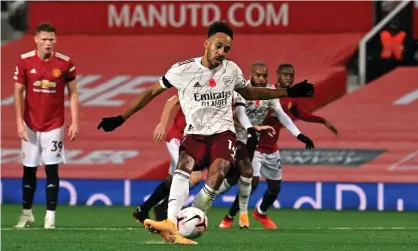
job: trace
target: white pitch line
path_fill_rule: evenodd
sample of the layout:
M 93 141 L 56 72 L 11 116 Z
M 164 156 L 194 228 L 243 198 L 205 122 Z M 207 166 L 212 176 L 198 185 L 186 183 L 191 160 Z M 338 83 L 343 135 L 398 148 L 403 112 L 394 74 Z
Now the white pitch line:
M 317 230 L 418 230 L 418 227 L 329 227 L 307 228 L 299 228 L 280 228 L 277 230 L 304 230 L 308 231 Z M 58 228 L 54 230 L 65 231 L 79 230 L 84 231 L 127 231 L 146 230 L 140 227 L 138 228 L 93 228 L 71 227 L 65 227 L 61 228 Z M 21 229 L 13 228 L 1 228 L 1 231 L 25 231 L 46 230 L 43 228 L 35 228 L 29 227 Z M 248 230 L 261 230 L 272 231 L 264 228 L 251 228 Z M 212 228 L 208 230 L 216 230 L 219 228 Z M 225 232 L 229 230 L 218 229 Z M 53 230 L 47 230 L 50 231 L 55 231 Z

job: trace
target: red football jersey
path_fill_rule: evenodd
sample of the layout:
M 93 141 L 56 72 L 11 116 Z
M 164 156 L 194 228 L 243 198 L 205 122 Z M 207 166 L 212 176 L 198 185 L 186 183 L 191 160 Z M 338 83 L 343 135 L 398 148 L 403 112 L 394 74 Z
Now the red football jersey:
M 184 113 L 183 113 L 181 108 L 180 108 L 177 113 L 174 119 L 173 125 L 172 126 L 167 134 L 166 139 L 167 142 L 171 141 L 174 138 L 178 139 L 182 139 L 183 138 L 184 130 L 186 126 L 186 122 Z
M 276 133 L 272 138 L 267 134 L 262 134 L 260 138 L 257 150 L 264 153 L 272 153 L 278 150 L 278 146 L 277 142 L 279 137 L 279 132 L 283 126 L 278 119 L 275 113 L 270 110 L 265 119 L 263 123 L 265 125 L 270 125 L 275 129 Z M 281 98 L 280 101 L 282 107 L 285 112 L 292 120 L 299 119 L 307 122 L 320 123 L 324 123 L 325 119 L 319 116 L 314 115 L 309 112 L 305 111 L 298 106 L 297 99 L 289 98 Z
M 24 121 L 32 130 L 42 132 L 50 131 L 64 125 L 64 110 L 65 90 L 66 84 L 76 78 L 76 69 L 73 63 L 69 57 L 59 53 L 55 52 L 49 60 L 45 61 L 38 56 L 36 51 L 31 51 L 22 55 L 17 64 L 14 76 L 14 80 L 18 83 L 25 85 L 26 93 L 24 115 Z

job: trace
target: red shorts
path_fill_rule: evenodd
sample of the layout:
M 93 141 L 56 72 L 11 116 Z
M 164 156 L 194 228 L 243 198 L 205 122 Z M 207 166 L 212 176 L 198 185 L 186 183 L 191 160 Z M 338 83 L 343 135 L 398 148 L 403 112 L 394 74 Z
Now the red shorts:
M 223 132 L 211 135 L 199 135 L 193 134 L 185 135 L 181 143 L 180 147 L 180 151 L 184 149 L 188 152 L 191 157 L 196 161 L 197 169 L 200 170 L 206 167 L 209 167 L 211 163 L 215 160 L 219 158 L 225 159 L 231 163 L 231 165 L 235 166 L 236 143 L 237 143 L 236 136 L 233 132 L 229 131 Z

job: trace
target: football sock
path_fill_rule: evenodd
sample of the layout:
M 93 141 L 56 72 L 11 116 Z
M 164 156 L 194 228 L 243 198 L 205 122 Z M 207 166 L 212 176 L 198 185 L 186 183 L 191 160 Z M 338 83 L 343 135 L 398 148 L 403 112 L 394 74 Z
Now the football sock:
M 251 193 L 251 182 L 252 178 L 253 177 L 249 178 L 241 176 L 238 182 L 238 189 L 239 209 L 242 214 L 243 213 L 247 212 L 249 197 Z
M 22 179 L 22 189 L 23 199 L 22 204 L 23 210 L 30 210 L 32 207 L 34 195 L 36 190 L 37 180 L 36 176 L 37 168 L 38 167 L 30 167 L 24 166 L 24 171 Z
M 168 196 L 170 192 L 170 188 L 168 188 L 165 181 L 163 181 L 158 185 L 151 195 L 144 203 L 140 205 L 141 209 L 141 211 L 149 212 L 151 208 L 160 203 L 164 200 L 164 198 Z
M 270 206 L 274 203 L 277 198 L 277 193 L 272 194 L 267 190 L 264 194 L 263 199 L 260 205 L 259 210 L 260 208 L 259 213 L 261 214 L 265 214 Z
M 230 218 L 234 218 L 239 210 L 240 209 L 239 206 L 239 196 L 236 196 L 236 197 L 233 203 L 230 208 L 228 215 Z M 250 195 L 256 190 L 251 189 Z
M 46 191 L 47 206 L 47 210 L 55 211 L 56 209 L 58 197 L 59 189 L 59 181 L 58 168 L 58 164 L 53 164 L 55 165 L 46 165 L 45 169 L 46 171 L 47 180 Z
M 168 219 L 173 222 L 176 222 L 177 217 L 183 206 L 189 194 L 189 186 L 190 174 L 186 172 L 179 170 L 175 170 L 173 177 L 170 191 L 169 196 L 167 213 Z
M 194 200 L 192 206 L 200 209 L 205 213 L 207 213 L 208 209 L 211 207 L 212 203 L 215 199 L 218 193 L 219 192 L 211 188 L 206 184 L 204 186 L 197 195 Z
M 166 198 L 159 203 L 159 204 L 154 207 L 154 211 L 155 215 L 157 221 L 161 221 L 166 219 L 167 217 L 168 199 L 168 197 L 166 197 Z
M 228 182 L 227 179 L 224 179 L 219 189 L 219 194 L 221 194 L 227 191 L 231 186 Z

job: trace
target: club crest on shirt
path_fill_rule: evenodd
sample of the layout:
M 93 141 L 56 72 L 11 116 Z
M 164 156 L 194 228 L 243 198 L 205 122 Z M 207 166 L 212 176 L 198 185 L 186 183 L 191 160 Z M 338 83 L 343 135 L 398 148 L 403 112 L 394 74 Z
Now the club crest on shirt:
M 229 76 L 225 76 L 224 78 L 223 76 L 223 80 L 225 84 L 225 85 L 230 86 L 232 83 L 232 78 Z
M 52 75 L 57 78 L 61 76 L 61 71 L 59 69 L 55 69 L 52 71 Z

